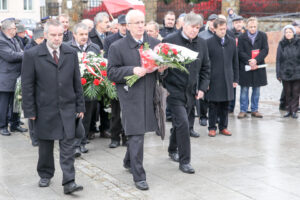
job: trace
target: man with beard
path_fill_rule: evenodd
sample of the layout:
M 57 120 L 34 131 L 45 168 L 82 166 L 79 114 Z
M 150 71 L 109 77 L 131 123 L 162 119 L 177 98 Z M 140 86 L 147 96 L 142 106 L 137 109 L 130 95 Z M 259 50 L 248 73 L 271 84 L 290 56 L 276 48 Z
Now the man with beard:
M 24 116 L 35 122 L 34 130 L 39 140 L 39 155 L 37 169 L 40 178 L 39 187 L 48 187 L 50 184 L 50 180 L 54 175 L 55 170 L 53 153 L 55 140 L 59 140 L 60 165 L 63 172 L 63 177 L 62 184 L 64 187 L 64 193 L 69 194 L 84 189 L 75 183 L 74 152 L 75 124 L 76 117 L 83 118 L 85 109 L 77 54 L 74 50 L 62 43 L 64 29 L 61 23 L 56 20 L 50 20 L 45 24 L 44 31 L 45 41 L 40 45 L 35 46 L 24 53 L 24 59 L 22 65 L 22 78 L 23 104 Z
M 191 113 L 194 109 L 196 99 L 203 98 L 205 92 L 208 88 L 209 82 L 210 64 L 206 42 L 197 35 L 202 24 L 202 17 L 194 13 L 190 13 L 185 16 L 184 21 L 183 29 L 175 34 L 173 34 L 163 40 L 165 42 L 183 46 L 199 53 L 197 58 L 198 59 L 189 64 L 185 65 L 189 72 L 188 74 L 177 69 L 168 69 L 163 81 L 165 86 L 169 93 L 167 101 L 172 114 L 172 132 L 170 138 L 170 142 L 168 150 L 170 158 L 177 161 L 178 155 L 179 152 L 179 169 L 185 173 L 193 173 L 195 172 L 190 163 L 191 159 L 190 130 L 191 124 L 193 122 Z

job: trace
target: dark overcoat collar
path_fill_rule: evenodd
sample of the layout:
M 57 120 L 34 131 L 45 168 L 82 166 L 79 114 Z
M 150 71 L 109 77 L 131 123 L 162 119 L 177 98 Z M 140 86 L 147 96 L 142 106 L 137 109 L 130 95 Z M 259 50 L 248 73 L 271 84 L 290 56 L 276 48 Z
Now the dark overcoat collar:
M 38 47 L 40 48 L 39 51 L 38 55 L 41 56 L 45 56 L 47 61 L 53 64 L 55 68 L 56 67 L 58 66 L 56 64 L 46 45 L 46 41 L 45 41 Z M 68 47 L 64 45 L 66 44 L 61 44 L 60 49 L 60 53 L 59 57 L 58 68 L 61 68 L 66 56 L 66 54 L 71 54 L 73 53 L 71 49 L 67 48 Z
M 225 40 L 223 45 L 221 44 L 221 40 L 222 40 L 220 37 L 215 34 L 214 35 L 213 37 L 217 40 L 218 44 L 222 45 L 220 46 L 227 46 L 227 45 L 229 42 L 229 38 L 227 34 L 224 36 Z
M 252 43 L 249 37 L 248 36 L 247 32 L 246 30 L 242 37 L 244 39 L 247 41 L 248 41 L 248 42 L 251 46 L 255 46 L 254 45 L 257 41 L 261 40 L 261 35 L 259 30 L 258 32 L 253 45 L 252 44 Z
M 132 36 L 128 30 L 126 37 L 129 45 L 129 47 L 133 49 L 134 48 L 138 48 L 140 45 Z M 149 42 L 149 37 L 146 32 L 144 32 L 143 37 L 143 43 L 149 43 L 147 44 L 151 45 Z

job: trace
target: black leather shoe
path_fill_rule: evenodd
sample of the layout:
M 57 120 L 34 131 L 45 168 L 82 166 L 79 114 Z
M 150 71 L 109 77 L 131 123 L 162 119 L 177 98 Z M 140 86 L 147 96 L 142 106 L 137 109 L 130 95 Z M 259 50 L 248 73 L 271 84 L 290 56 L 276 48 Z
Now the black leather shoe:
M 75 155 L 75 159 L 76 158 L 81 156 L 81 152 L 80 147 L 76 147 L 74 157 Z
M 168 122 L 172 122 L 172 116 L 166 116 L 166 121 Z
M 206 118 L 202 118 L 201 120 L 200 118 L 200 125 L 203 126 L 207 126 L 207 119 Z
M 182 164 L 178 166 L 180 167 L 179 168 L 182 172 L 190 174 L 195 173 L 195 171 L 192 167 L 191 164 Z
M 64 194 L 70 194 L 74 192 L 81 191 L 83 190 L 83 186 L 79 185 L 78 185 L 73 181 L 65 185 L 64 186 Z
M 10 131 L 13 132 L 26 132 L 29 130 L 21 127 L 22 126 L 18 126 L 16 127 L 10 127 Z
M 21 120 L 19 123 L 20 125 L 24 125 L 24 124 Z
M 119 146 L 120 146 L 120 142 L 118 141 L 113 141 L 115 140 L 111 141 L 110 146 L 109 144 L 109 148 L 115 148 Z
M 148 190 L 149 188 L 149 187 L 146 181 L 137 181 L 139 182 L 135 182 L 135 185 L 137 189 L 144 190 Z
M 291 116 L 293 114 L 290 112 L 288 112 L 282 117 L 286 118 Z
M 32 146 L 37 147 L 39 145 L 38 141 L 32 141 Z
M 87 153 L 88 151 L 88 149 L 84 146 L 86 145 L 81 145 L 80 148 L 80 152 L 83 153 Z
M 292 118 L 297 119 L 298 118 L 298 114 L 295 112 L 292 113 Z
M 176 151 L 175 153 L 169 153 L 169 156 L 173 161 L 178 162 L 179 162 L 179 155 Z
M 41 178 L 39 182 L 39 187 L 48 187 L 50 184 L 50 179 L 48 178 Z
M 4 128 L 0 129 L 0 134 L 4 136 L 10 136 L 11 134 L 8 130 L 7 128 Z
M 96 133 L 100 132 L 99 128 L 98 127 L 94 127 L 90 129 L 90 132 Z
M 193 137 L 197 138 L 200 137 L 200 134 L 196 132 L 193 130 L 190 131 L 190 136 Z

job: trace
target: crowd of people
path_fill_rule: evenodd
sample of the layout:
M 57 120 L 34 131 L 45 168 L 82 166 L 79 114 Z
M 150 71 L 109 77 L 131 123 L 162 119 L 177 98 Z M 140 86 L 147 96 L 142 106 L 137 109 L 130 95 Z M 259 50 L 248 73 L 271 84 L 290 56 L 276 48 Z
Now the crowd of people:
M 54 19 L 44 18 L 41 26 L 35 29 L 31 37 L 27 35 L 24 26 L 12 18 L 1 21 L 0 44 L 0 135 L 9 136 L 13 132 L 28 132 L 20 118 L 22 111 L 15 106 L 19 97 L 16 93 L 17 83 L 21 81 L 22 95 L 22 106 L 25 118 L 28 118 L 28 127 L 33 146 L 39 146 L 39 156 L 37 170 L 40 177 L 39 187 L 48 187 L 54 174 L 54 166 L 53 149 L 55 140 L 59 140 L 60 152 L 60 163 L 63 173 L 64 194 L 68 194 L 84 189 L 75 183 L 75 171 L 74 166 L 75 158 L 88 152 L 87 144 L 94 139 L 97 132 L 101 138 L 111 138 L 110 148 L 116 148 L 121 145 L 128 147 L 122 165 L 132 173 L 135 184 L 138 189 L 147 190 L 146 173 L 143 167 L 144 133 L 158 131 L 158 125 L 154 105 L 154 95 L 159 81 L 167 92 L 166 120 L 172 122 L 168 151 L 170 159 L 179 163 L 179 168 L 182 172 L 191 174 L 196 172 L 191 164 L 191 150 L 190 137 L 201 136 L 194 129 L 195 115 L 199 116 L 200 126 L 208 126 L 208 136 L 216 137 L 218 128 L 220 134 L 227 136 L 233 135 L 228 129 L 228 114 L 234 112 L 236 101 L 236 87 L 240 85 L 240 111 L 237 118 L 242 119 L 247 117 L 249 112 L 253 118 L 264 118 L 259 110 L 260 88 L 267 85 L 267 74 L 265 64 L 265 59 L 269 51 L 267 34 L 258 30 L 258 19 L 254 17 L 245 19 L 229 9 L 228 16 L 213 14 L 209 16 L 205 26 L 202 16 L 193 12 L 180 14 L 177 19 L 175 13 L 170 11 L 165 14 L 162 27 L 155 21 L 145 22 L 144 12 L 132 10 L 110 22 L 110 16 L 105 12 L 98 13 L 93 20 L 83 19 L 70 30 L 68 15 L 63 14 Z M 277 79 L 284 85 L 279 108 L 287 111 L 284 117 L 298 118 L 300 87 L 300 21 L 296 21 L 291 25 L 283 27 L 283 37 L 278 46 L 276 64 Z M 111 114 L 107 113 L 107 106 L 103 99 L 92 99 L 85 96 L 82 88 L 77 53 L 93 52 L 97 55 L 101 54 L 108 59 L 107 77 L 116 84 L 118 98 L 110 101 Z M 152 73 L 141 67 L 141 61 L 138 49 L 147 42 L 152 49 L 161 42 L 183 46 L 198 53 L 197 60 L 185 65 L 188 73 L 162 66 L 156 71 Z M 124 77 L 135 74 L 141 78 L 131 87 L 127 87 Z M 78 133 L 77 119 L 82 120 L 84 135 Z M 249 110 L 249 91 L 251 87 L 251 105 Z

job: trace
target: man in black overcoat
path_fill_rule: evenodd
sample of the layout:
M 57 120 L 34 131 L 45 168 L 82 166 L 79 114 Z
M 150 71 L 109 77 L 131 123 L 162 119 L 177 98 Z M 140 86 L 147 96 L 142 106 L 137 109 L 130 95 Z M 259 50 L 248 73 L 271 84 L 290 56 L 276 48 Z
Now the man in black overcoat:
M 206 97 L 209 102 L 209 126 L 208 128 L 210 137 L 216 137 L 216 128 L 217 118 L 220 117 L 220 120 L 218 124 L 220 133 L 227 136 L 231 136 L 231 133 L 227 130 L 228 122 L 228 107 L 229 103 L 234 97 L 234 88 L 237 87 L 238 79 L 238 73 L 239 67 L 238 58 L 238 54 L 235 40 L 226 34 L 227 27 L 226 20 L 219 18 L 214 21 L 215 35 L 211 38 L 207 40 L 208 51 L 211 64 L 210 83 L 208 92 L 206 93 Z
M 127 141 L 127 137 L 125 135 L 121 122 L 121 109 L 120 104 L 118 99 L 113 99 L 109 102 L 111 102 L 111 117 L 110 124 L 111 142 L 109 145 L 110 148 L 115 148 L 119 146 L 120 146 L 120 139 L 121 141 L 120 135 L 122 138 L 122 146 L 126 146 Z M 118 18 L 118 32 L 109 36 L 105 38 L 104 43 L 104 57 L 107 58 L 108 54 L 109 48 L 111 44 L 118 40 L 123 38 L 126 37 L 127 27 L 126 29 L 126 24 L 125 15 L 120 15 Z
M 240 112 L 237 118 L 241 119 L 247 117 L 247 113 L 249 104 L 249 88 L 252 87 L 251 106 L 251 117 L 261 118 L 264 116 L 258 111 L 259 105 L 260 91 L 260 87 L 267 85 L 267 77 L 266 68 L 258 68 L 258 64 L 259 65 L 265 64 L 265 59 L 268 54 L 269 49 L 268 45 L 268 41 L 266 33 L 258 31 L 258 22 L 256 17 L 250 17 L 247 21 L 247 31 L 239 37 L 238 43 L 239 65 L 240 65 L 239 72 L 239 83 L 241 87 L 240 98 Z M 252 69 L 249 71 L 245 71 L 245 65 L 249 65 Z
M 58 16 L 58 19 L 63 26 L 64 28 L 63 38 L 63 42 L 67 42 L 71 40 L 72 40 L 73 36 L 73 34 L 69 29 L 69 16 L 66 14 L 62 14 Z
M 23 96 L 23 108 L 25 117 L 35 121 L 34 126 L 34 130 L 39 140 L 39 155 L 37 169 L 40 178 L 39 187 L 48 187 L 55 171 L 53 149 L 54 151 L 54 141 L 59 139 L 60 155 L 60 163 L 63 174 L 62 184 L 64 187 L 64 193 L 68 194 L 84 189 L 75 183 L 74 153 L 75 121 L 76 117 L 83 118 L 85 109 L 77 53 L 67 45 L 62 44 L 63 36 L 63 27 L 58 20 L 50 20 L 45 24 L 44 35 L 46 40 L 40 45 L 34 47 L 25 52 L 24 57 L 21 76 Z
M 109 29 L 109 15 L 105 12 L 100 12 L 95 16 L 94 21 L 95 26 L 89 33 L 89 37 L 93 43 L 97 44 L 100 48 L 102 52 L 104 48 L 104 41 L 107 36 L 111 34 L 112 33 L 108 31 Z M 93 117 L 92 118 L 91 131 L 94 132 L 99 132 L 100 130 L 100 137 L 110 137 L 110 133 L 108 133 L 108 131 L 110 123 L 108 113 L 104 110 L 105 108 L 104 102 L 101 100 L 98 105 L 98 109 L 94 111 Z M 99 120 L 98 119 L 100 115 L 100 123 L 99 130 L 96 126 L 96 122 Z M 91 134 L 90 139 L 94 139 L 94 134 Z
M 173 159 L 179 155 L 179 169 L 186 173 L 195 173 L 190 163 L 191 159 L 190 132 L 190 127 L 192 127 L 194 120 L 191 113 L 194 109 L 196 99 L 203 98 L 204 93 L 208 88 L 209 82 L 210 64 L 206 42 L 197 35 L 202 24 L 202 20 L 201 16 L 193 13 L 190 13 L 185 16 L 183 29 L 175 34 L 173 34 L 164 39 L 163 42 L 171 43 L 189 48 L 194 51 L 198 52 L 198 59 L 191 63 L 185 66 L 189 72 L 188 74 L 177 69 L 168 69 L 167 74 L 164 79 L 164 84 L 169 93 L 167 101 L 172 114 L 172 133 L 170 138 L 170 142 L 168 150 L 169 152 L 169 156 Z M 177 145 L 178 147 L 178 154 L 177 151 Z
M 130 169 L 133 175 L 133 179 L 137 188 L 143 190 L 148 190 L 148 185 L 146 181 L 146 174 L 143 165 L 144 134 L 147 132 L 152 132 L 158 130 L 158 124 L 155 116 L 154 107 L 154 95 L 157 78 L 157 72 L 150 73 L 146 73 L 146 69 L 141 67 L 141 62 L 138 49 L 145 43 L 148 43 L 152 49 L 157 45 L 160 41 L 149 36 L 145 33 L 145 14 L 138 10 L 130 10 L 126 16 L 127 29 L 129 30 L 126 37 L 115 42 L 110 46 L 108 54 L 108 78 L 112 81 L 116 83 L 117 92 L 122 112 L 122 123 L 126 136 L 128 136 L 128 142 L 127 151 L 124 160 L 124 167 Z M 127 86 L 124 77 L 129 76 L 135 74 L 141 78 L 131 87 Z M 160 73 L 165 69 L 161 68 Z
M 99 46 L 91 42 L 91 41 L 88 37 L 88 26 L 82 23 L 81 23 L 74 25 L 73 34 L 73 39 L 66 44 L 70 46 L 70 47 L 74 49 L 77 53 L 80 52 L 80 53 L 85 52 L 92 52 L 98 55 L 100 54 L 100 50 Z M 75 146 L 75 157 L 77 157 L 81 156 L 81 153 L 86 153 L 89 151 L 88 150 L 85 145 L 87 144 L 87 137 L 90 131 L 90 128 L 93 111 L 97 108 L 97 102 L 95 99 L 91 99 L 87 97 L 85 97 L 85 116 L 82 121 L 85 131 L 85 137 L 76 139 Z

